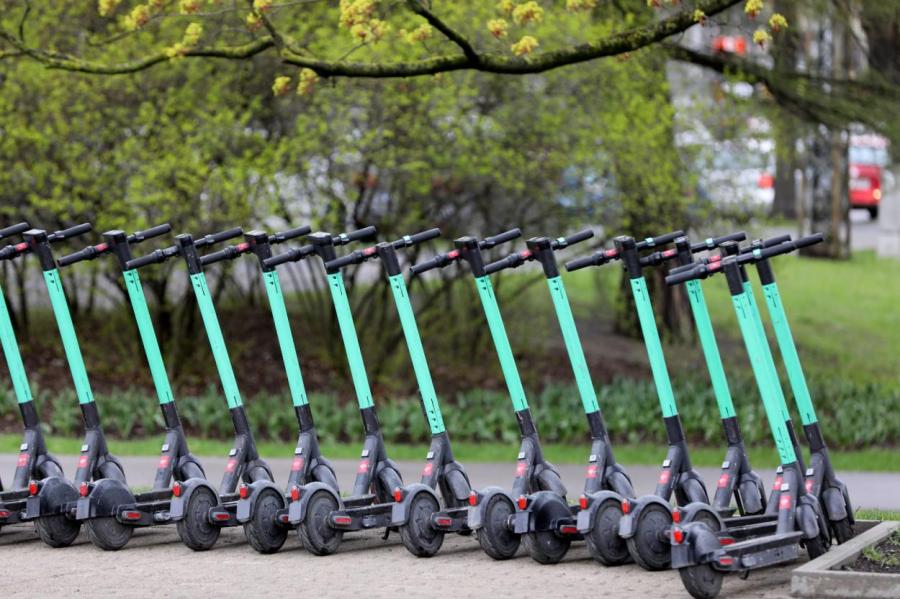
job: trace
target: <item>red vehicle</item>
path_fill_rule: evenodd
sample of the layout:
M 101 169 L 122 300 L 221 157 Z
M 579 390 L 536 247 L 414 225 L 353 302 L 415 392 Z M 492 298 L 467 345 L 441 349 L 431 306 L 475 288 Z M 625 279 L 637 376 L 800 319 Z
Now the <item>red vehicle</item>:
M 872 135 L 851 136 L 849 152 L 849 191 L 851 208 L 862 208 L 868 210 L 872 219 L 877 218 L 879 206 L 882 195 L 882 170 L 887 161 L 887 143 L 883 138 Z

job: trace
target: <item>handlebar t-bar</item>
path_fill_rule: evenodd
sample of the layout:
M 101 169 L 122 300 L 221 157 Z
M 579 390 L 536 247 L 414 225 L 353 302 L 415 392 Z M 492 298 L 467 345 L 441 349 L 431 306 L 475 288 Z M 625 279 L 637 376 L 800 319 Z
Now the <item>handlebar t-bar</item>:
M 678 238 L 684 236 L 684 231 L 678 230 L 656 237 L 649 237 L 636 243 L 636 248 L 640 250 L 667 244 L 672 242 Z
M 14 235 L 17 235 L 32 228 L 28 222 L 21 222 L 2 229 L 0 229 L 0 239 Z
M 518 228 L 514 228 L 493 236 L 484 238 L 479 244 L 479 249 L 490 249 L 496 246 L 518 238 L 521 236 L 521 230 Z
M 84 234 L 92 230 L 92 225 L 89 223 L 84 223 L 49 234 L 47 240 L 52 243 L 53 242 L 60 241 Z

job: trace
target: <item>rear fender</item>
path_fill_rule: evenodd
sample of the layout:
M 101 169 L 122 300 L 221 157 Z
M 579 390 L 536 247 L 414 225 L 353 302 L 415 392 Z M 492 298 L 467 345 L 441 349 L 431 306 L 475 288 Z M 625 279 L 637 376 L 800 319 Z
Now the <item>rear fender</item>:
M 795 515 L 795 519 L 797 530 L 802 531 L 804 539 L 813 539 L 819 536 L 820 532 L 819 521 L 819 507 L 817 503 L 817 499 L 812 495 L 806 494 L 798 497 Z
M 37 517 L 57 514 L 62 506 L 68 503 L 77 501 L 79 497 L 78 491 L 72 483 L 60 477 L 51 477 L 40 481 L 40 488 L 37 495 L 29 496 L 26 501 L 26 519 L 32 519 Z
M 185 511 L 191 496 L 198 488 L 203 487 L 209 489 L 218 499 L 218 492 L 207 480 L 199 478 L 193 478 L 180 483 L 182 490 L 179 497 L 173 496 L 170 503 L 170 517 L 172 521 L 181 521 L 185 516 Z
M 619 533 L 620 537 L 627 539 L 632 537 L 636 534 L 637 528 L 637 523 L 643 510 L 648 506 L 652 504 L 657 504 L 664 507 L 666 510 L 671 511 L 671 505 L 661 498 L 655 495 L 646 495 L 639 498 L 629 500 L 630 506 L 629 514 L 624 514 L 620 522 Z
M 288 520 L 291 525 L 296 526 L 304 521 L 309 501 L 317 491 L 323 490 L 331 494 L 336 501 L 339 509 L 343 509 L 343 504 L 339 495 L 333 488 L 326 484 L 319 482 L 313 482 L 300 487 L 300 498 L 296 501 L 291 501 L 288 505 Z
M 725 525 L 723 520 L 716 511 L 707 504 L 700 502 L 694 502 L 679 508 L 681 515 L 681 521 L 685 526 L 698 520 L 698 516 L 705 518 L 714 518 L 718 525 L 719 532 L 724 529 Z
M 274 489 L 282 500 L 282 509 L 284 506 L 284 494 L 273 482 L 265 480 L 259 480 L 247 485 L 247 498 L 238 500 L 236 508 L 236 520 L 242 524 L 251 520 L 255 516 L 257 503 L 261 494 L 264 489 Z
M 402 526 L 408 523 L 410 507 L 413 501 L 419 494 L 424 493 L 433 497 L 440 510 L 441 505 L 437 494 L 433 489 L 421 483 L 412 483 L 401 488 L 403 493 L 403 499 L 399 502 L 394 502 L 392 506 L 391 521 L 391 526 Z
M 579 511 L 577 517 L 577 526 L 580 533 L 585 534 L 590 532 L 594 527 L 598 510 L 605 502 L 610 500 L 614 501 L 621 507 L 623 496 L 612 491 L 601 491 L 593 494 L 588 494 L 588 505 L 587 509 Z
M 848 517 L 849 513 L 843 490 L 836 487 L 828 487 L 822 492 L 821 503 L 824 508 L 828 520 L 834 522 L 842 520 Z
M 499 487 L 488 487 L 479 491 L 472 491 L 476 494 L 477 502 L 474 506 L 470 505 L 468 509 L 467 520 L 469 528 L 473 530 L 479 529 L 485 520 L 485 508 L 493 496 L 501 494 L 507 497 L 511 503 L 515 504 L 514 500 L 506 491 Z
M 705 524 L 696 522 L 686 524 L 681 528 L 684 532 L 684 539 L 682 543 L 671 543 L 671 568 L 677 569 L 711 562 L 715 561 L 722 547 L 715 533 L 708 528 Z
M 119 507 L 135 504 L 134 495 L 123 482 L 112 479 L 102 479 L 93 484 L 89 494 L 85 497 L 79 497 L 77 504 L 76 515 L 76 520 L 84 520 L 92 518 L 115 516 Z

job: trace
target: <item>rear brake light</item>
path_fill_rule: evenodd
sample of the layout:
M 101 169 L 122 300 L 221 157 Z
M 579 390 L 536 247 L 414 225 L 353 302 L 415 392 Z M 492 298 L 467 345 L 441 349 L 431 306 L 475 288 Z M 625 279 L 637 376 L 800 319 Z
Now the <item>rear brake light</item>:
M 445 516 L 435 517 L 435 525 L 442 527 L 447 527 L 451 526 L 452 522 L 452 518 Z
M 249 489 L 246 483 L 240 485 L 239 490 L 239 495 L 240 499 L 245 500 L 246 500 L 249 495 Z
M 0 519 L 5 519 L 10 517 L 11 513 L 10 511 L 6 510 L 0 510 Z
M 577 526 L 569 524 L 570 525 L 562 525 L 560 528 L 560 533 L 564 535 L 574 535 L 578 533 L 578 529 Z
M 468 501 L 470 506 L 476 506 L 478 502 L 478 497 L 476 492 L 472 491 L 469 496 L 469 497 Z
M 81 482 L 80 485 L 79 489 L 79 493 L 81 497 L 87 497 L 89 494 L 89 486 L 87 482 Z
M 672 530 L 672 539 L 675 544 L 681 544 L 684 540 L 684 532 L 681 528 L 676 526 Z
M 719 540 L 720 544 L 724 546 L 729 545 L 731 545 L 735 543 L 735 539 L 732 537 L 720 537 Z
M 291 500 L 295 502 L 299 500 L 300 496 L 300 490 L 299 486 L 295 485 L 291 487 L 290 494 Z
M 213 516 L 213 518 L 217 521 L 226 521 L 230 519 L 230 514 L 227 512 L 216 512 Z
M 720 565 L 725 566 L 731 566 L 734 562 L 734 558 L 730 556 L 722 556 L 717 560 Z
M 586 510 L 588 506 L 588 500 L 587 496 L 583 495 L 579 498 L 579 505 L 581 510 Z
M 37 481 L 32 480 L 29 482 L 28 489 L 29 493 L 32 497 L 38 494 L 39 488 Z
M 122 513 L 122 517 L 127 520 L 132 521 L 141 520 L 141 512 L 137 511 L 126 511 Z
M 398 487 L 394 489 L 393 494 L 394 501 L 398 503 L 402 501 L 403 499 L 403 492 L 401 488 Z
M 520 510 L 525 510 L 528 504 L 528 498 L 523 495 L 518 498 L 517 503 L 518 506 Z
M 623 499 L 621 503 L 622 512 L 626 515 L 630 513 L 631 507 L 630 503 L 628 499 Z
M 179 482 L 175 482 L 172 488 L 173 496 L 177 498 L 182 496 L 183 491 L 183 487 L 181 483 Z
M 334 524 L 343 526 L 350 525 L 352 521 L 351 517 L 346 515 L 342 516 L 337 514 L 333 519 Z
M 672 512 L 672 519 L 674 523 L 680 523 L 681 521 L 681 516 L 682 516 L 681 512 L 678 508 L 674 508 Z

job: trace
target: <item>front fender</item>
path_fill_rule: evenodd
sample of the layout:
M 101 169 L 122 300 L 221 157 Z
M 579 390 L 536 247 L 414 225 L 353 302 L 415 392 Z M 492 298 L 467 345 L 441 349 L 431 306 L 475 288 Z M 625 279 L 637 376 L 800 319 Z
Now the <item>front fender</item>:
M 834 522 L 842 520 L 848 517 L 848 512 L 844 494 L 841 489 L 834 487 L 828 487 L 822 492 L 821 503 L 825 511 L 828 520 Z
M 404 495 L 402 501 L 393 503 L 392 507 L 391 522 L 391 526 L 400 526 L 404 525 L 408 522 L 410 506 L 414 498 L 421 493 L 425 493 L 431 495 L 436 501 L 438 506 L 441 506 L 437 493 L 429 486 L 419 483 L 415 483 L 404 486 L 402 489 Z
M 264 489 L 273 488 L 279 495 L 283 497 L 283 493 L 273 482 L 266 480 L 258 480 L 247 485 L 248 493 L 246 499 L 239 499 L 236 508 L 236 520 L 242 524 L 248 522 L 254 517 L 256 510 L 256 506 L 261 493 Z
M 624 514 L 620 522 L 619 533 L 620 537 L 627 539 L 633 537 L 637 531 L 637 524 L 641 513 L 648 505 L 655 504 L 661 505 L 671 512 L 671 505 L 661 498 L 655 495 L 646 495 L 639 498 L 629 500 L 630 508 L 628 514 Z
M 299 500 L 290 502 L 288 506 L 288 522 L 293 526 L 297 526 L 304 521 L 309 501 L 317 491 L 324 490 L 333 496 L 337 503 L 339 509 L 343 509 L 343 503 L 339 494 L 330 486 L 324 483 L 318 482 L 312 482 L 300 487 L 300 496 Z
M 595 523 L 598 510 L 605 502 L 610 500 L 614 501 L 621 506 L 623 496 L 613 491 L 601 491 L 596 493 L 587 494 L 588 501 L 588 505 L 587 509 L 579 511 L 577 515 L 577 525 L 579 533 L 586 534 L 593 530 Z
M 671 568 L 678 569 L 713 562 L 721 549 L 721 544 L 715 533 L 704 524 L 699 522 L 685 524 L 683 528 L 684 538 L 682 543 L 671 543 Z
M 798 530 L 802 531 L 804 539 L 812 539 L 818 537 L 820 533 L 819 520 L 819 511 L 818 500 L 809 493 L 798 498 L 795 516 Z
M 474 506 L 470 505 L 468 509 L 467 518 L 468 527 L 472 530 L 476 530 L 482 526 L 485 519 L 485 507 L 493 496 L 500 494 L 506 496 L 514 505 L 515 503 L 511 496 L 503 489 L 499 487 L 488 487 L 479 491 L 472 491 L 476 494 L 477 502 Z
M 218 492 L 207 480 L 199 478 L 192 478 L 180 483 L 182 490 L 179 497 L 172 496 L 169 512 L 171 521 L 176 522 L 182 520 L 185 516 L 186 509 L 191 496 L 198 488 L 203 487 L 207 488 L 218 498 Z

